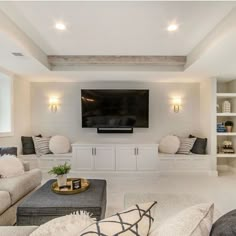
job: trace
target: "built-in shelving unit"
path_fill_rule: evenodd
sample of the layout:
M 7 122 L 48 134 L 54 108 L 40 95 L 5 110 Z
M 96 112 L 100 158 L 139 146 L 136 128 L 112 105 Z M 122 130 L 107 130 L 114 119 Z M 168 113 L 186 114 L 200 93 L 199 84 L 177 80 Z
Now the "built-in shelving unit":
M 223 123 L 229 120 L 234 122 L 234 127 L 232 132 L 217 132 L 216 130 L 216 144 L 218 148 L 219 146 L 219 153 L 217 153 L 217 158 L 226 158 L 225 161 L 229 158 L 236 158 L 236 153 L 230 154 L 231 153 L 223 153 L 222 150 L 222 144 L 225 140 L 232 141 L 234 150 L 236 152 L 236 92 L 235 94 L 236 88 L 236 83 L 232 81 L 228 82 L 218 82 L 217 85 L 216 101 L 218 106 L 216 114 L 216 119 L 217 123 Z M 224 101 L 228 100 L 231 104 L 231 112 L 229 113 L 224 113 L 223 110 L 222 105 Z

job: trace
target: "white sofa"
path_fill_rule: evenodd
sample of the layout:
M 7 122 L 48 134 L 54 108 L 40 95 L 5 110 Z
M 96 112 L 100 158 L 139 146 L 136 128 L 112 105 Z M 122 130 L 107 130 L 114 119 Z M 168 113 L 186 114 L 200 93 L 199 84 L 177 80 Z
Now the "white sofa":
M 29 170 L 29 167 L 27 163 L 24 163 L 25 173 L 22 175 L 17 177 L 5 178 L 0 178 L 0 225 L 3 226 L 10 225 L 14 225 L 16 222 L 16 214 L 17 206 L 20 204 L 24 197 L 30 193 L 41 184 L 42 176 L 41 172 L 39 169 L 35 169 Z M 1 234 L 1 229 L 0 231 L 0 236 Z
M 157 201 L 158 203 L 154 217 L 155 221 L 153 227 L 156 227 L 164 221 L 170 217 L 174 215 L 180 211 L 188 207 L 201 203 L 208 202 L 207 200 L 197 196 L 188 194 L 180 194 L 158 193 L 147 193 L 143 194 L 137 193 L 129 193 L 125 195 L 124 204 L 124 208 L 128 208 L 128 207 L 137 203 L 140 203 L 152 201 Z M 31 232 L 32 232 L 38 227 L 34 226 L 26 226 L 18 227 L 11 226 L 13 227 L 0 227 L 0 236 L 29 236 Z M 217 209 L 215 209 L 214 214 L 214 221 L 218 219 L 221 215 Z

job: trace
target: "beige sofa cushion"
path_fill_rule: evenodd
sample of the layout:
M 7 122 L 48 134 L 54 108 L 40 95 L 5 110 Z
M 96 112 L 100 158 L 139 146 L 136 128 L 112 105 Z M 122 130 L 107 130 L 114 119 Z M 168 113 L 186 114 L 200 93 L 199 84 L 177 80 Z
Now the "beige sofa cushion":
M 0 214 L 1 214 L 8 209 L 11 205 L 11 199 L 9 193 L 5 191 L 0 191 Z
M 10 194 L 11 200 L 11 204 L 15 203 L 35 188 L 41 183 L 42 177 L 41 171 L 38 169 L 33 169 L 20 176 L 2 179 L 0 179 L 0 190 L 8 191 Z
M 0 236 L 29 236 L 36 228 L 37 230 L 37 226 L 1 226 L 0 229 Z

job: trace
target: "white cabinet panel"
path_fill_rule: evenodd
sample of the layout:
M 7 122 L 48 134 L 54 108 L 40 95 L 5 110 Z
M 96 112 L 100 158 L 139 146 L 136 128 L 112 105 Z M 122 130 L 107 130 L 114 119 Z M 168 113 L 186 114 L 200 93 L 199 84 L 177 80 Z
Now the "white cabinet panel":
M 105 146 L 98 146 L 94 147 L 94 166 L 95 170 L 115 170 L 115 151 L 113 147 Z
M 78 146 L 73 148 L 73 161 L 74 169 L 79 170 L 93 170 L 94 165 L 93 152 L 93 151 L 92 147 L 88 146 Z
M 137 170 L 156 170 L 157 166 L 157 159 L 158 151 L 157 146 L 153 146 L 147 147 L 138 146 L 137 149 L 136 153 L 137 155 Z
M 116 169 L 119 170 L 136 170 L 137 168 L 137 160 L 136 155 L 135 146 L 132 146 L 129 145 L 125 146 L 116 146 Z

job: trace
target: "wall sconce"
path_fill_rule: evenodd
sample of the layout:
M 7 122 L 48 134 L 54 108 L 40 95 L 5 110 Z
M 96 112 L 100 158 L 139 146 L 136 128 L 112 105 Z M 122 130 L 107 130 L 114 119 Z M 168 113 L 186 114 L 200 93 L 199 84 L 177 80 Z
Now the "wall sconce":
M 178 113 L 180 110 L 181 102 L 181 98 L 180 97 L 177 97 L 173 98 L 173 102 L 172 100 L 173 105 L 173 109 L 175 113 Z
M 49 100 L 49 107 L 52 112 L 57 112 L 59 105 L 59 101 L 58 97 L 50 97 Z

